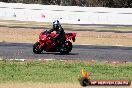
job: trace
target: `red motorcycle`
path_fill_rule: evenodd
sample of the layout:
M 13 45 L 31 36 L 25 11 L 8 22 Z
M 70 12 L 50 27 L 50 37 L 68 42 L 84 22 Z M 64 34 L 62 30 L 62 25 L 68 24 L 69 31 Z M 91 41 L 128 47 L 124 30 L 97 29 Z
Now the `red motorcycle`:
M 70 51 L 71 53 L 72 48 L 72 44 L 70 40 L 73 40 L 71 41 L 75 42 L 76 33 L 65 33 L 63 37 L 61 38 L 59 42 L 54 40 L 53 41 L 53 37 L 54 37 L 57 35 L 53 32 L 49 33 L 47 30 L 45 31 L 40 33 L 39 36 L 39 41 L 36 42 L 33 46 L 33 52 L 37 54 L 43 53 L 42 52 L 43 50 L 47 52 L 60 52 L 60 54 L 69 54 Z

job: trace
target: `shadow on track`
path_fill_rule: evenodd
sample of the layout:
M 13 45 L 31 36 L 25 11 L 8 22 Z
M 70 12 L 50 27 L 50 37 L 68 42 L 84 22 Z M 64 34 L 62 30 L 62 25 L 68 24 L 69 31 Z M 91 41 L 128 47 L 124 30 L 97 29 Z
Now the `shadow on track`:
M 65 54 L 61 54 L 58 52 L 43 52 L 39 54 L 45 54 L 49 55 L 47 54 L 51 55 L 49 54 L 56 55 L 78 55 L 78 53 L 73 53 Z M 39 55 L 38 53 L 37 55 Z M 34 53 L 33 52 L 33 54 L 34 54 Z

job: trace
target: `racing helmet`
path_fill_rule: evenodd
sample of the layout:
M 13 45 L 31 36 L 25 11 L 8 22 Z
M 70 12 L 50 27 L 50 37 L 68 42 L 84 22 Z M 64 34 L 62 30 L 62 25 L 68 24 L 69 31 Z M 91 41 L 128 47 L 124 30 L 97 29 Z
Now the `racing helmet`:
M 60 23 L 58 20 L 55 20 L 53 23 L 53 29 L 56 29 L 54 30 L 59 29 Z

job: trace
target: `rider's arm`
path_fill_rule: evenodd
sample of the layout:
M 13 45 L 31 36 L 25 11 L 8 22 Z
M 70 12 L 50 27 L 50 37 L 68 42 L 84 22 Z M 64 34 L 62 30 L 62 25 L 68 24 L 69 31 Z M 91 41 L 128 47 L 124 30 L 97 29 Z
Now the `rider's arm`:
M 48 32 L 50 33 L 54 31 L 54 29 L 50 29 Z
M 63 28 L 61 28 L 56 32 L 56 36 L 53 38 L 58 39 L 62 37 L 63 34 L 64 36 L 64 32 Z

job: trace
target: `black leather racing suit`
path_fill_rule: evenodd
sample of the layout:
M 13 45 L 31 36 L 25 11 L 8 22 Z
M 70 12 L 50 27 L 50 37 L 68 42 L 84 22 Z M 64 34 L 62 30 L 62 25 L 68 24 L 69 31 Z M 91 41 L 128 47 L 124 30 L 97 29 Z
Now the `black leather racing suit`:
M 60 25 L 58 29 L 50 29 L 49 32 L 50 32 L 56 31 L 56 36 L 54 38 L 58 43 L 65 38 L 64 37 L 65 33 L 64 30 Z

